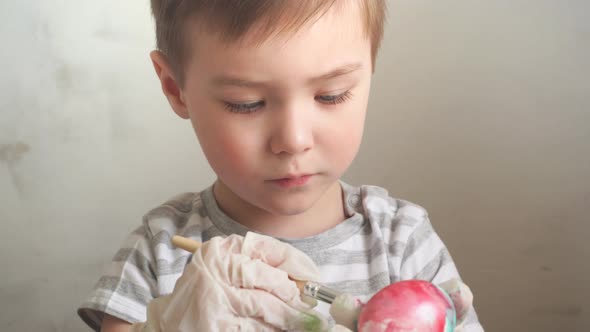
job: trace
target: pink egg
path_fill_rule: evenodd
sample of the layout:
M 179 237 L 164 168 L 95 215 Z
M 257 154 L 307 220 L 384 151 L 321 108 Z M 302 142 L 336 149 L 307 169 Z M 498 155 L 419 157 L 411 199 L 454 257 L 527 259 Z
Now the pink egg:
M 456 317 L 453 303 L 447 294 L 437 286 L 429 282 L 420 280 L 408 280 L 392 284 L 375 294 L 364 307 L 359 317 L 358 326 L 360 332 L 450 332 L 454 330 Z

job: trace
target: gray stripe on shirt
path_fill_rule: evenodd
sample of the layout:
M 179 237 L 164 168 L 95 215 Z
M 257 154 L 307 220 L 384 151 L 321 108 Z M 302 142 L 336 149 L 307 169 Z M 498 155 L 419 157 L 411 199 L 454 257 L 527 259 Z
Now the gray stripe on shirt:
M 393 243 L 388 245 L 388 249 L 389 257 L 402 257 L 404 250 L 406 247 L 406 243 L 401 241 L 394 241 Z
M 363 295 L 372 294 L 387 286 L 391 283 L 390 280 L 389 273 L 386 271 L 377 274 L 371 277 L 367 280 L 348 280 L 337 282 L 329 283 L 328 281 L 325 285 L 336 290 L 353 295 L 358 296 Z
M 379 242 L 375 242 L 371 249 L 354 251 L 352 250 L 334 249 L 316 252 L 312 252 L 308 254 L 317 265 L 337 265 L 360 264 L 370 265 L 374 259 L 381 256 L 384 252 L 384 244 Z M 403 243 L 396 241 L 393 244 L 388 246 L 388 253 L 396 253 L 392 256 L 399 256 L 400 251 L 397 249 L 405 247 Z
M 126 280 L 116 277 L 103 276 L 99 280 L 95 288 L 102 290 L 102 291 L 107 290 L 129 299 L 129 301 L 137 302 L 145 306 L 149 305 L 148 304 L 154 297 L 148 288 L 146 289 L 136 284 L 130 282 Z
M 143 237 L 147 237 L 148 235 L 148 233 L 145 226 L 140 226 L 131 233 L 134 235 L 135 235 Z
M 419 250 L 420 246 L 424 244 L 434 231 L 427 219 L 425 219 L 413 232 L 410 237 L 406 246 L 402 260 L 402 267 L 406 260 L 410 257 L 418 250 Z
M 157 271 L 158 276 L 178 274 L 182 274 L 187 264 L 193 255 L 187 254 L 180 257 L 173 262 L 170 262 L 162 259 L 158 260 Z
M 439 252 L 436 256 L 427 263 L 422 270 L 417 273 L 412 279 L 417 279 L 430 281 L 434 279 L 434 278 L 438 273 L 441 268 L 448 264 L 453 262 L 453 261 L 447 249 L 443 248 Z
M 129 263 L 137 267 L 139 271 L 140 271 L 150 278 L 151 281 L 156 282 L 157 277 L 151 261 L 142 253 L 138 250 L 134 248 L 121 248 L 115 255 L 112 260 L 115 262 Z
M 309 253 L 309 255 L 316 264 L 321 266 L 326 264 L 335 265 L 360 264 L 370 264 L 373 258 L 383 254 L 383 247 L 378 243 L 376 243 L 372 248 L 368 250 L 356 251 L 337 249 Z

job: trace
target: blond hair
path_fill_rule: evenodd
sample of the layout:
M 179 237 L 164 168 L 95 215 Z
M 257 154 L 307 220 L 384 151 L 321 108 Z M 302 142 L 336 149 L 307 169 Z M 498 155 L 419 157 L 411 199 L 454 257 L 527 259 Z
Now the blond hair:
M 314 19 L 318 19 L 334 6 L 350 0 L 151 0 L 152 13 L 155 20 L 157 47 L 167 58 L 180 85 L 185 81 L 182 69 L 189 54 L 189 48 L 187 34 L 187 22 L 193 20 L 210 32 L 216 33 L 226 42 L 233 42 L 239 40 L 249 32 L 253 25 L 257 24 L 256 40 L 263 41 L 274 35 L 295 32 L 306 23 Z M 360 5 L 364 32 L 371 42 L 373 65 L 383 36 L 384 24 L 386 13 L 386 0 L 354 0 Z

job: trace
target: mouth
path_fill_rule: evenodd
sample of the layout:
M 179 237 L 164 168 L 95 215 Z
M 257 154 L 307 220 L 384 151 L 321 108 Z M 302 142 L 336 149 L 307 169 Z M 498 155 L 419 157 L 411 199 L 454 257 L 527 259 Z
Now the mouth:
M 302 175 L 290 175 L 286 177 L 277 179 L 271 180 L 271 182 L 276 184 L 283 188 L 301 187 L 308 183 L 309 181 L 313 176 L 313 174 L 304 174 Z

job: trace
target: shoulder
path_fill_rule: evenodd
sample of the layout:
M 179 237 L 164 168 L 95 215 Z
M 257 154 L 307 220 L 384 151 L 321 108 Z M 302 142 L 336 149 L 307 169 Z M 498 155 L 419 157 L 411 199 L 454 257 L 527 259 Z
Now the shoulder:
M 458 278 L 458 273 L 449 252 L 431 224 L 427 211 L 419 205 L 405 200 L 392 197 L 386 189 L 376 186 L 359 186 L 357 192 L 361 202 L 357 205 L 358 213 L 362 213 L 371 228 L 371 232 L 386 245 L 388 258 L 392 264 L 392 278 L 396 280 L 419 279 L 441 282 L 453 278 Z
M 130 322 L 145 321 L 145 308 L 153 298 L 171 293 L 177 279 L 182 273 L 191 254 L 177 249 L 172 245 L 170 240 L 172 235 L 179 234 L 186 236 L 187 231 L 195 230 L 196 238 L 200 237 L 200 230 L 206 223 L 207 218 L 204 212 L 199 193 L 184 193 L 173 197 L 152 209 L 143 216 L 143 224 L 129 235 L 122 244 L 104 274 L 99 280 L 86 302 L 81 306 L 78 313 L 94 329 L 99 330 L 104 312 Z
M 425 224 L 430 225 L 427 210 L 421 206 L 406 200 L 394 197 L 383 187 L 372 185 L 363 185 L 355 187 L 343 183 L 346 200 L 347 209 L 353 210 L 353 212 L 361 214 L 373 224 L 381 229 L 386 228 L 393 230 L 403 227 L 410 231 Z

